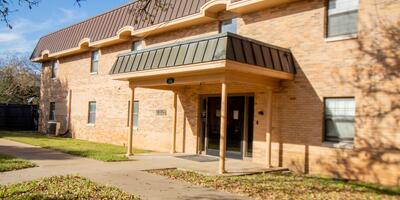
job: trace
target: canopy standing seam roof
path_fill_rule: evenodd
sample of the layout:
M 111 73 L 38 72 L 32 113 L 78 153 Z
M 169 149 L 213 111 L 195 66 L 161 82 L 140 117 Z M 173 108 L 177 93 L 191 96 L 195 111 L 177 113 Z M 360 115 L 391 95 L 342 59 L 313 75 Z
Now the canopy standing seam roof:
M 230 60 L 284 72 L 291 73 L 295 73 L 295 67 L 293 57 L 290 50 L 278 47 L 230 33 L 223 33 L 216 35 L 162 46 L 135 51 L 125 54 L 119 55 L 109 74 L 117 74 L 165 68 L 193 64 L 224 60 Z

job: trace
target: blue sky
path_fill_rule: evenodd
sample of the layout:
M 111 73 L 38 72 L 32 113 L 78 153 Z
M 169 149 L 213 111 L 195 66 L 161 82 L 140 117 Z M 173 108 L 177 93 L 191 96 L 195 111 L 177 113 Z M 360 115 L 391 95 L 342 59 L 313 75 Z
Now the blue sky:
M 17 9 L 19 10 L 10 14 L 10 22 L 13 27 L 11 30 L 2 22 L 0 22 L 0 55 L 3 55 L 7 53 L 26 53 L 30 54 L 33 50 L 37 42 L 40 37 L 64 27 L 74 24 L 83 20 L 124 4 L 130 2 L 130 0 L 89 0 L 83 1 L 80 7 L 74 3 L 74 0 L 41 0 L 39 5 L 30 10 L 25 6 L 20 7 L 16 2 L 19 0 L 14 0 L 14 4 L 11 6 L 13 10 Z

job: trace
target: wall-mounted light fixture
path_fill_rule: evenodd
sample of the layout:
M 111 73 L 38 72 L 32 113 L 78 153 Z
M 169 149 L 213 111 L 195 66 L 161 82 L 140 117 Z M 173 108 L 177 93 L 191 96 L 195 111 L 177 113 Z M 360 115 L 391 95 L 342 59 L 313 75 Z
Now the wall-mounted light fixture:
M 174 84 L 175 80 L 174 78 L 167 78 L 166 81 L 167 84 Z

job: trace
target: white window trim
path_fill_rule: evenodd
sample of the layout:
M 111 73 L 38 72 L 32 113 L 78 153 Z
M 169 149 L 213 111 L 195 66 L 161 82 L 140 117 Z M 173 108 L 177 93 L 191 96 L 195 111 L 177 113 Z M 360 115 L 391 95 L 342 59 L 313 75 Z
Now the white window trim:
M 331 141 L 325 140 L 326 134 L 325 125 L 325 116 L 324 117 L 324 125 L 322 146 L 327 147 L 334 148 L 349 149 L 353 149 L 354 147 L 354 143 L 356 136 L 357 129 L 354 130 L 354 133 L 353 140 L 349 141 Z M 325 102 L 326 98 L 354 98 L 354 102 L 356 103 L 356 98 L 354 97 L 349 97 L 335 96 L 331 96 L 333 97 L 328 97 L 324 98 L 324 108 L 325 110 Z M 355 108 L 355 112 L 357 112 L 357 108 Z M 324 115 L 325 115 L 325 111 L 324 110 Z M 356 115 L 353 117 L 356 118 Z
M 325 147 L 333 148 L 346 149 L 353 149 L 354 147 L 354 142 L 348 142 L 344 141 L 338 142 L 332 142 L 326 141 L 322 143 L 322 146 Z
M 100 49 L 96 49 L 92 51 L 91 52 L 90 66 L 90 70 L 89 68 L 90 75 L 95 75 L 99 74 L 100 64 L 101 51 Z M 92 70 L 93 58 L 93 53 L 96 51 L 98 51 L 98 58 L 97 63 L 98 63 L 97 67 L 97 71 L 95 72 L 90 71 Z
M 333 36 L 329 37 L 328 34 L 328 21 L 330 16 L 339 14 L 347 12 L 355 12 L 355 11 L 359 12 L 359 1 L 357 9 L 354 9 L 348 10 L 344 12 L 337 12 L 329 13 L 329 5 L 327 5 L 326 10 L 326 15 L 325 36 L 325 41 L 328 42 L 332 42 L 346 40 L 354 39 L 358 38 L 358 33 L 346 34 L 345 35 Z M 359 16 L 357 16 L 357 23 L 359 22 Z M 357 32 L 359 27 L 357 24 L 357 30 Z M 328 4 L 329 4 L 329 0 L 328 0 Z
M 139 128 L 139 113 L 140 107 L 139 100 L 135 100 L 133 106 L 135 105 L 135 102 L 139 103 L 138 104 L 138 108 L 139 108 L 138 110 L 134 110 L 133 114 L 132 112 L 132 117 L 136 116 L 135 115 L 135 113 L 136 111 L 137 121 L 138 122 L 136 126 L 134 124 L 134 120 L 132 120 L 132 126 L 133 130 L 138 130 Z
M 132 42 L 131 44 L 132 46 L 131 47 L 131 51 L 139 51 L 143 49 L 144 47 L 144 42 L 142 38 L 141 40 L 137 40 Z M 135 48 L 133 48 L 136 43 L 139 43 L 139 46 L 140 48 L 136 50 L 133 49 Z
M 232 33 L 237 34 L 238 32 L 238 28 L 239 30 L 238 25 L 238 21 L 236 17 L 235 17 L 233 18 L 222 20 L 219 22 L 219 28 L 218 32 L 221 33 L 222 33 L 223 23 L 229 20 L 231 20 L 232 24 L 235 24 L 235 32 Z
M 56 60 L 51 63 L 51 72 L 50 77 L 51 75 L 51 80 L 57 80 L 58 76 L 59 62 L 58 58 L 57 60 Z M 54 78 L 53 76 L 54 68 L 54 64 L 58 67 L 56 67 L 57 69 L 54 74 Z
M 97 111 L 97 101 L 90 101 L 88 103 L 88 109 L 87 124 L 89 126 L 95 126 L 97 119 L 96 121 Z M 95 123 L 90 122 L 90 103 L 94 103 L 93 102 L 96 104 L 96 111 L 94 111 L 95 115 Z
M 345 40 L 356 39 L 358 38 L 358 34 L 356 33 L 352 34 L 344 35 L 339 36 L 329 37 L 327 37 L 325 39 L 326 42 L 332 42 Z

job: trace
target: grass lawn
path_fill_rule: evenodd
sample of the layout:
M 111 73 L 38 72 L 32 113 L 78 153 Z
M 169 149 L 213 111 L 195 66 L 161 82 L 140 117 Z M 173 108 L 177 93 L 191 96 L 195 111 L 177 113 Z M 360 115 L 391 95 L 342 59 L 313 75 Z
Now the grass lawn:
M 27 199 L 97 199 L 119 199 L 126 200 L 124 199 L 135 200 L 140 198 L 127 194 L 116 188 L 103 186 L 99 185 L 79 176 L 56 176 L 54 177 L 46 178 L 38 180 L 17 184 L 4 186 L 0 186 L 0 199 L 26 200 Z
M 369 184 L 354 182 L 349 182 L 337 181 L 330 179 L 296 175 L 289 173 L 269 173 L 243 176 L 227 177 L 204 176 L 194 172 L 184 171 L 173 169 L 167 169 L 163 170 L 153 170 L 148 172 L 169 177 L 176 180 L 182 180 L 191 183 L 219 190 L 243 194 L 258 199 L 345 199 L 400 199 L 400 188 L 390 188 Z
M 33 167 L 37 166 L 35 164 L 25 160 L 11 156 L 2 154 L 0 154 L 0 172 L 3 172 L 15 170 Z
M 129 160 L 125 155 L 126 151 L 126 147 L 108 144 L 98 143 L 75 139 L 70 138 L 56 137 L 47 136 L 40 134 L 36 132 L 18 131 L 0 131 L 0 138 L 28 144 L 32 145 L 55 150 L 74 155 L 91 158 L 98 160 L 109 162 L 118 161 L 125 161 Z M 135 149 L 133 153 L 145 153 L 150 152 L 145 150 Z

